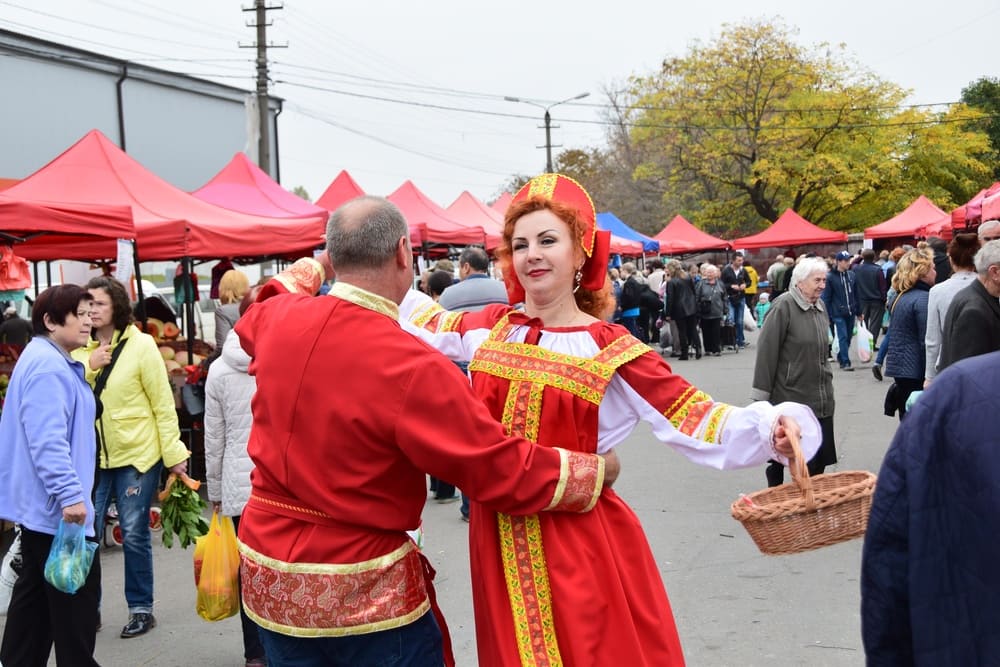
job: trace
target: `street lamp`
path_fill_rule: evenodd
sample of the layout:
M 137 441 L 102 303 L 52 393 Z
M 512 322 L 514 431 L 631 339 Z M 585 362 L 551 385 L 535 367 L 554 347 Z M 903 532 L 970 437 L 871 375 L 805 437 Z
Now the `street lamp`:
M 558 105 L 568 102 L 582 99 L 589 96 L 590 92 L 584 92 L 575 96 L 547 105 L 542 104 L 529 100 L 512 96 L 505 96 L 503 100 L 511 102 L 523 103 L 538 107 L 544 110 L 544 122 L 546 142 L 545 144 L 546 152 L 546 173 L 553 173 L 551 134 L 551 122 L 550 109 Z

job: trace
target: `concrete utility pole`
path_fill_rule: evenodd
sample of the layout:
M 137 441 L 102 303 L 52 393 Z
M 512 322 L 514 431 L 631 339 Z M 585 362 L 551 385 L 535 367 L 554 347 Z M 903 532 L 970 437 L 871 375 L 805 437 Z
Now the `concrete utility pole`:
M 256 43 L 249 45 L 239 44 L 240 48 L 256 48 L 257 54 L 256 60 L 257 78 L 256 93 L 257 97 L 259 118 L 258 165 L 266 173 L 271 174 L 268 90 L 268 71 L 267 48 L 287 48 L 287 45 L 268 44 L 266 37 L 266 27 L 271 24 L 266 17 L 266 11 L 283 9 L 283 4 L 267 5 L 266 0 L 255 0 L 254 6 L 241 8 L 245 12 L 255 12 L 255 23 L 246 22 L 247 27 L 256 27 Z
M 553 173 L 551 133 L 551 120 L 550 109 L 558 105 L 588 97 L 590 93 L 584 92 L 572 97 L 556 102 L 547 105 L 538 103 L 530 100 L 512 96 L 505 96 L 503 100 L 511 102 L 523 103 L 538 107 L 544 110 L 544 114 L 543 118 L 545 133 L 546 165 L 546 173 Z

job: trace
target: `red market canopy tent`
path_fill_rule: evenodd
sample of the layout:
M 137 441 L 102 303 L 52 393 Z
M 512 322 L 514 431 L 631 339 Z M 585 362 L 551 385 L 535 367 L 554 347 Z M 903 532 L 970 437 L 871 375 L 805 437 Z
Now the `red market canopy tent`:
M 610 245 L 610 253 L 631 257 L 639 257 L 644 255 L 644 244 L 640 241 L 628 239 L 611 234 Z
M 501 217 L 505 216 L 508 207 L 514 196 L 508 192 L 504 192 L 500 196 L 490 207 L 494 210 L 500 213 Z
M 731 242 L 733 247 L 739 249 L 779 248 L 798 245 L 805 245 L 839 243 L 847 243 L 847 233 L 827 230 L 821 228 L 808 221 L 790 209 L 786 209 L 784 213 L 767 229 L 757 234 L 736 239 Z
M 983 208 L 985 199 L 1000 192 L 1000 182 L 995 182 L 988 188 L 982 190 L 970 199 L 967 203 L 956 208 L 951 213 L 952 228 L 956 233 L 975 229 L 982 220 L 991 219 L 990 217 L 985 217 Z
M 1000 219 L 1000 190 L 983 198 L 982 202 L 981 221 Z
M 349 174 L 346 170 L 342 170 L 331 183 L 315 203 L 318 206 L 332 212 L 348 201 L 355 198 L 365 195 L 365 193 Z
M 85 260 L 117 257 L 117 239 L 134 239 L 135 233 L 131 210 L 124 206 L 96 206 L 76 205 L 69 207 L 36 203 L 14 199 L 4 192 L 0 197 L 0 241 L 17 243 L 15 251 L 17 255 L 31 261 L 62 259 L 78 259 Z
M 486 249 L 492 252 L 500 245 L 503 231 L 503 216 L 493 209 L 487 206 L 466 190 L 446 209 L 447 214 L 454 220 L 474 228 L 482 228 L 486 234 Z
M 20 179 L 6 178 L 0 178 L 0 191 L 4 190 L 14 185 L 20 181 Z
M 950 223 L 951 216 L 935 205 L 924 195 L 920 195 L 903 211 L 890 219 L 875 225 L 864 230 L 864 238 L 873 239 L 923 236 L 924 228 L 936 229 L 943 223 Z
M 171 185 L 143 167 L 97 130 L 92 130 L 79 141 L 38 171 L 2 193 L 0 197 L 71 210 L 80 206 L 114 206 L 131 208 L 140 261 L 169 260 L 185 257 L 211 259 L 222 257 L 243 258 L 278 255 L 289 256 L 308 254 L 323 243 L 325 217 L 290 220 L 244 214 L 222 208 L 201 200 Z M 115 257 L 114 253 L 99 257 L 93 256 L 93 247 L 75 247 L 63 244 L 57 256 L 64 258 L 86 257 L 92 259 Z
M 693 253 L 711 250 L 728 250 L 731 246 L 729 242 L 710 235 L 694 226 L 681 215 L 676 215 L 661 231 L 652 238 L 660 242 L 660 254 L 677 255 Z
M 261 169 L 250 161 L 244 153 L 238 152 L 222 170 L 203 186 L 190 194 L 202 200 L 233 211 L 276 218 L 299 218 L 328 217 L 328 211 L 286 190 Z
M 387 197 L 401 210 L 409 225 L 411 236 L 411 244 L 416 248 L 424 243 L 458 245 L 482 244 L 486 243 L 486 234 L 482 226 L 470 227 L 452 219 L 447 212 L 424 195 L 411 181 L 408 180 Z

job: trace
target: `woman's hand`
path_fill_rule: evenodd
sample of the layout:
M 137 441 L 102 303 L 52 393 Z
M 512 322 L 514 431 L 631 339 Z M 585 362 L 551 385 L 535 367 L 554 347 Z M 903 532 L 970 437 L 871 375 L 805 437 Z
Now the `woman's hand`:
M 185 460 L 169 468 L 169 471 L 178 475 L 186 474 L 188 467 L 188 460 Z
M 96 371 L 108 365 L 111 359 L 111 346 L 110 342 L 105 344 L 102 344 L 91 353 L 88 360 L 88 364 L 92 371 Z
M 773 433 L 773 447 L 776 452 L 790 460 L 794 455 L 794 451 L 791 444 L 790 436 L 795 438 L 795 442 L 799 442 L 801 435 L 801 428 L 797 421 L 792 417 L 782 415 L 779 419 Z
M 62 518 L 65 523 L 73 523 L 81 525 L 84 525 L 87 515 L 86 505 L 82 502 L 81 502 L 62 508 Z
M 610 488 L 613 484 L 619 475 L 621 466 L 616 453 L 612 450 L 602 456 L 605 462 L 605 467 L 604 488 Z

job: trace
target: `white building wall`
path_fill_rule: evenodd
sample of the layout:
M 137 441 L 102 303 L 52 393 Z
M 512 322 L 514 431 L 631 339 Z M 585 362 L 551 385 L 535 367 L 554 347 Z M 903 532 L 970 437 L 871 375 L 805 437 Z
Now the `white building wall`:
M 124 147 L 129 154 L 161 178 L 189 192 L 204 184 L 247 144 L 245 101 L 248 91 L 130 63 L 0 30 L 0 86 L 4 103 L 0 105 L 0 178 L 24 178 L 46 164 L 92 129 L 99 129 L 119 146 L 123 145 L 119 130 L 118 83 L 124 71 L 127 75 L 120 86 L 125 130 Z M 273 116 L 280 103 L 275 98 L 271 101 L 271 176 L 277 175 Z

